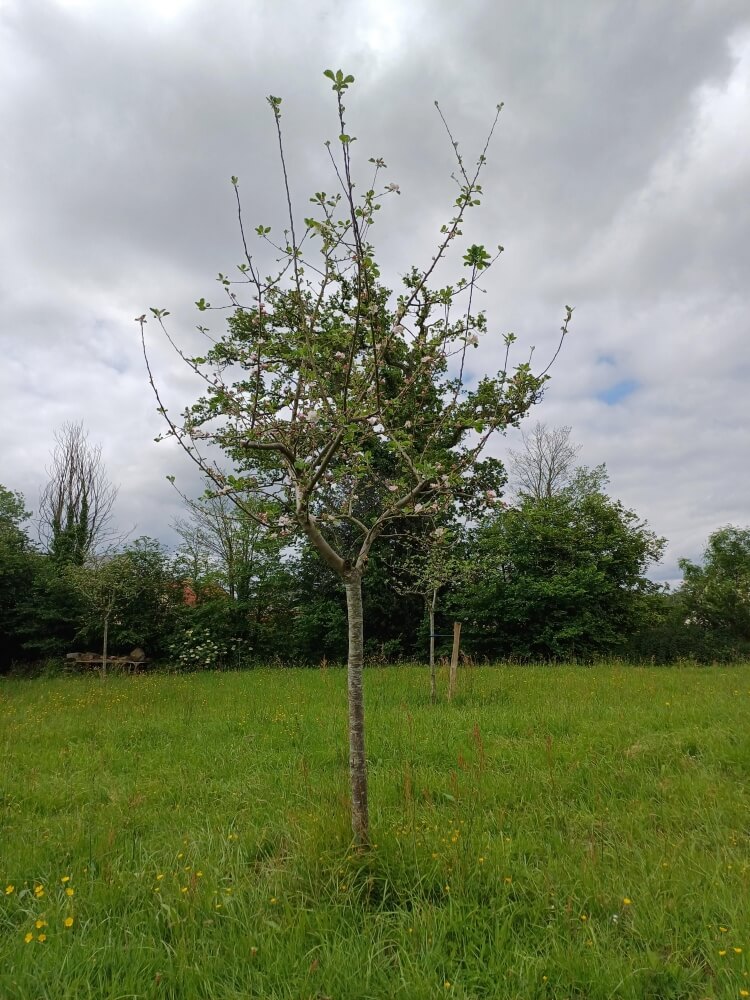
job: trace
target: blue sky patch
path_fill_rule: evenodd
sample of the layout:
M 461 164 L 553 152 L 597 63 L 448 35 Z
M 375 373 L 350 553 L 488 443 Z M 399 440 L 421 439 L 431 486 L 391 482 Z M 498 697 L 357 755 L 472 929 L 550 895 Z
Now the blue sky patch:
M 640 386 L 636 380 L 628 379 L 619 382 L 597 394 L 597 398 L 607 405 L 612 406 L 620 402 L 631 394 Z

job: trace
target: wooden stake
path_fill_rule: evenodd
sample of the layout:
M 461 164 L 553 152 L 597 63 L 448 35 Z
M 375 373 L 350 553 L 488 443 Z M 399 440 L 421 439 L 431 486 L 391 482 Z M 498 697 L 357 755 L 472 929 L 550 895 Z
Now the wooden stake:
M 460 639 L 462 622 L 454 622 L 453 646 L 450 667 L 448 697 L 449 701 L 453 699 L 456 690 L 458 659 L 459 659 Z

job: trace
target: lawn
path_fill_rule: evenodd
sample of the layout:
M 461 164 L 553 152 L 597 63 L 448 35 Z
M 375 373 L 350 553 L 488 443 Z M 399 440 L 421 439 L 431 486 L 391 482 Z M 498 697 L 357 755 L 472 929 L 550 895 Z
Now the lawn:
M 372 851 L 362 856 L 351 850 L 348 827 L 345 672 L 338 670 L 261 670 L 233 673 L 0 681 L 0 998 L 228 1000 L 243 998 L 520 998 L 736 998 L 750 995 L 750 667 L 633 668 L 614 664 L 586 667 L 489 667 L 464 669 L 457 701 L 430 706 L 425 667 L 374 669 L 366 672 Z

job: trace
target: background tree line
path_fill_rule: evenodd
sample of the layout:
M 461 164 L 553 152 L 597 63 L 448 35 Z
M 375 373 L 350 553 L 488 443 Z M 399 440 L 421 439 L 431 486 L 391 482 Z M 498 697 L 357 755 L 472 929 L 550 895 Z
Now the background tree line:
M 608 654 L 662 663 L 690 657 L 707 663 L 750 655 L 750 529 L 722 527 L 710 536 L 701 566 L 682 559 L 683 585 L 674 592 L 649 580 L 645 571 L 660 557 L 664 544 L 637 514 L 609 496 L 606 468 L 578 466 L 569 428 L 550 429 L 537 423 L 508 463 L 507 501 L 494 496 L 492 512 L 481 517 L 447 512 L 418 526 L 405 517 L 372 554 L 364 591 L 367 658 L 372 662 L 426 658 L 432 633 L 438 656 L 447 649 L 449 625 L 454 619 L 464 622 L 463 650 L 480 660 L 591 660 Z M 77 423 L 58 433 L 48 482 L 41 495 L 38 541 L 32 539 L 24 497 L 0 485 L 0 664 L 3 668 L 58 658 L 75 649 L 101 650 L 105 629 L 109 651 L 120 654 L 139 644 L 152 658 L 183 669 L 275 663 L 307 665 L 345 661 L 347 651 L 346 598 L 339 581 L 307 543 L 288 546 L 283 537 L 218 495 L 185 501 L 185 514 L 173 524 L 181 542 L 174 552 L 150 537 L 123 542 L 112 535 L 110 518 L 117 493 L 107 479 L 100 454 Z

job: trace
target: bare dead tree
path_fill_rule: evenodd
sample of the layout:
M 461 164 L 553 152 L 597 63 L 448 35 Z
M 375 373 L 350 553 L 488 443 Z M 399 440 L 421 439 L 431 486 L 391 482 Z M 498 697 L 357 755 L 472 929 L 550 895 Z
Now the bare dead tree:
M 518 494 L 540 499 L 556 495 L 572 481 L 577 467 L 575 462 L 581 447 L 570 442 L 571 426 L 563 426 L 551 428 L 538 421 L 530 432 L 522 434 L 523 450 L 510 452 L 510 464 L 511 482 Z
M 46 470 L 49 478 L 40 495 L 39 512 L 39 535 L 51 555 L 63 562 L 79 565 L 108 539 L 112 537 L 110 529 L 112 509 L 119 490 L 108 479 L 101 455 L 101 446 L 90 444 L 82 422 L 64 424 L 55 434 L 55 443 L 50 467 Z

